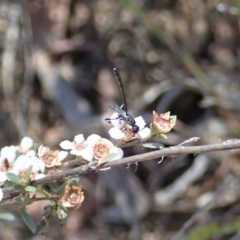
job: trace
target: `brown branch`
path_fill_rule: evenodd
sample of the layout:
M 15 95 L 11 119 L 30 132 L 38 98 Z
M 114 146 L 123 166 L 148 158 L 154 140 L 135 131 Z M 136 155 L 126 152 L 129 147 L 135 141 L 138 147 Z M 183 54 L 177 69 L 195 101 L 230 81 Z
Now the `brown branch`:
M 109 167 L 114 167 L 126 164 L 136 163 L 164 157 L 191 154 L 196 154 L 208 152 L 215 151 L 229 150 L 240 149 L 240 139 L 234 139 L 232 140 L 228 140 L 224 142 L 215 144 L 198 146 L 176 146 L 163 149 L 151 152 L 123 158 L 118 160 L 114 160 L 107 163 L 98 167 L 92 163 L 62 172 L 53 174 L 37 180 L 33 181 L 31 185 L 44 184 L 66 177 L 83 174 L 100 170 Z M 16 193 L 16 189 L 12 187 L 2 189 L 5 194 L 9 194 Z

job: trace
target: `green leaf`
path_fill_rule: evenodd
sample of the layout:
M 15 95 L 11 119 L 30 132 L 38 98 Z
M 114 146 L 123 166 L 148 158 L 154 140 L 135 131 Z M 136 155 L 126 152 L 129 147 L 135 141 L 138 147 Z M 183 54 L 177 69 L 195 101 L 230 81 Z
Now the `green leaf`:
M 20 214 L 23 220 L 27 226 L 32 232 L 33 233 L 37 232 L 36 231 L 36 225 L 33 219 L 32 218 L 25 210 L 21 209 L 20 210 Z
M 79 178 L 72 178 L 68 180 L 68 185 L 73 186 L 75 186 L 79 185 Z
M 15 189 L 21 192 L 25 191 L 24 190 L 24 187 L 23 186 L 19 184 L 15 184 L 14 187 Z
M 172 122 L 176 122 L 177 120 L 177 116 L 176 115 L 172 115 L 171 117 L 170 115 L 169 121 Z
M 32 192 L 34 192 L 38 189 L 37 188 L 32 186 L 26 186 L 25 189 L 26 191 L 34 193 Z
M 29 166 L 25 174 L 27 182 L 28 184 L 31 180 L 31 173 L 33 166 L 32 164 L 31 166 Z
M 33 150 L 37 153 L 38 153 L 38 150 L 41 145 L 42 144 L 34 143 L 32 149 Z
M 161 134 L 158 136 L 164 139 L 167 139 L 167 136 L 164 134 Z
M 66 209 L 61 203 L 58 203 L 57 210 L 57 214 L 59 219 L 63 219 L 67 217 L 68 213 L 67 207 Z
M 64 183 L 59 187 L 55 190 L 54 191 L 55 194 L 59 195 L 63 195 L 65 192 L 65 187 L 66 185 L 73 186 L 77 186 L 79 181 L 79 179 L 77 178 L 74 178 L 70 179 L 66 182 Z
M 22 179 L 17 175 L 13 173 L 9 172 L 6 173 L 8 179 L 13 182 L 17 184 L 20 184 L 22 181 Z
M 63 184 L 57 189 L 56 189 L 55 193 L 58 195 L 63 195 L 65 191 L 65 187 L 67 184 L 67 182 Z
M 51 191 L 53 191 L 60 186 L 59 185 L 57 182 L 51 182 L 47 185 L 50 187 Z
M 0 221 L 12 221 L 16 218 L 15 217 L 13 214 L 9 213 L 1 213 L 0 216 Z
M 23 199 L 21 195 L 20 195 L 16 197 L 15 196 L 14 201 L 21 206 L 24 204 L 25 204 L 25 199 Z
M 45 189 L 41 189 L 41 191 L 46 197 L 50 197 L 52 195 Z
M 157 149 L 163 149 L 164 147 L 164 145 L 160 143 L 152 142 L 146 142 L 148 143 L 143 143 L 142 146 L 146 148 Z
M 112 160 L 118 156 L 116 153 L 112 153 L 104 157 L 98 161 L 98 166 L 100 166 L 100 165 L 108 162 Z

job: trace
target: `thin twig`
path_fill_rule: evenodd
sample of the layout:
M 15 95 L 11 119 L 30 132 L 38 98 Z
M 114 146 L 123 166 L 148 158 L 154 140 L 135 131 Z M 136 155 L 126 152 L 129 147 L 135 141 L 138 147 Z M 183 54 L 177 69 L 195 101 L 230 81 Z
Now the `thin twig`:
M 107 167 L 113 167 L 132 163 L 141 162 L 168 156 L 172 156 L 190 154 L 196 154 L 208 152 L 215 151 L 229 150 L 240 149 L 240 139 L 234 139 L 232 140 L 228 140 L 224 142 L 215 144 L 198 146 L 189 146 L 187 147 L 183 146 L 179 146 L 171 147 L 160 150 L 128 157 L 123 158 L 118 160 L 114 160 L 107 163 L 98 167 L 94 166 L 92 163 L 62 172 L 53 174 L 40 179 L 36 180 L 32 182 L 33 185 L 44 184 L 66 177 L 74 176 L 96 171 L 103 169 Z M 12 194 L 18 191 L 12 187 L 2 188 L 4 194 Z

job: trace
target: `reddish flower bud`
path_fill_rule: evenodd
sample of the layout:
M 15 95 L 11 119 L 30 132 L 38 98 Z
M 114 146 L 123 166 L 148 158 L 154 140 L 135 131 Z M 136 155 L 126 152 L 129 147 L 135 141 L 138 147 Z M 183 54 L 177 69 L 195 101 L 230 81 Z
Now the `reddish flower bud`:
M 84 193 L 82 191 L 82 186 L 67 186 L 69 185 L 65 186 L 65 193 L 61 199 L 60 201 L 61 201 L 64 207 L 76 207 L 80 205 L 83 201 L 84 199 Z
M 151 124 L 151 128 L 153 135 L 158 136 L 162 134 L 168 133 L 171 129 L 175 126 L 177 117 L 175 116 L 170 116 L 170 112 L 167 112 L 163 114 L 158 115 L 154 110 L 153 112 L 153 123 Z

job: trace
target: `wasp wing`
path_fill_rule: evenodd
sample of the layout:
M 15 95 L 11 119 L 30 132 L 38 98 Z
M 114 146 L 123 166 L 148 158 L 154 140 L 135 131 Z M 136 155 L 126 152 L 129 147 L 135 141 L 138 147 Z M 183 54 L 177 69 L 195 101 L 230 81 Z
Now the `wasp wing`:
M 109 105 L 108 107 L 119 114 L 120 115 L 124 118 L 128 117 L 127 116 L 127 114 L 122 108 L 115 104 L 111 104 L 113 105 Z

